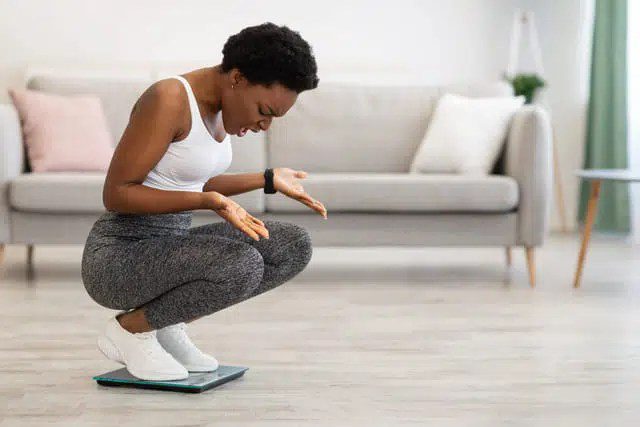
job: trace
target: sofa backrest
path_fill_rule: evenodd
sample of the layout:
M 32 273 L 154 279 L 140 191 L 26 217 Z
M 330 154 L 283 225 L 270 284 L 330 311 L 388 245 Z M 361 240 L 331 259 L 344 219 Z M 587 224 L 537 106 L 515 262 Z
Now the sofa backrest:
M 98 96 L 102 103 L 108 125 L 113 137 L 113 145 L 117 145 L 128 123 L 131 111 L 133 106 L 141 94 L 155 81 L 166 77 L 151 78 L 152 73 L 147 77 L 139 76 L 67 75 L 53 72 L 29 75 L 26 81 L 26 88 L 62 95 L 92 94 Z M 257 171 L 267 167 L 266 158 L 266 137 L 264 133 L 254 134 L 250 132 L 242 138 L 231 136 L 233 147 L 233 157 L 229 172 L 236 173 Z M 30 166 L 26 163 L 23 170 L 29 172 Z
M 268 167 L 289 167 L 315 172 L 407 172 L 414 154 L 425 133 L 433 110 L 439 97 L 448 92 L 469 96 L 507 96 L 513 93 L 510 85 L 504 82 L 470 85 L 429 86 L 423 85 L 410 85 L 400 86 L 326 82 L 312 90 L 301 93 L 294 105 L 284 117 L 276 118 L 267 132 L 255 134 L 250 132 L 242 138 L 232 136 L 233 160 L 228 172 L 256 171 Z M 148 77 L 143 74 L 132 76 L 82 75 L 68 75 L 57 73 L 38 73 L 29 75 L 26 81 L 27 88 L 64 95 L 93 94 L 101 99 L 107 120 L 116 146 L 127 125 L 132 107 L 143 92 L 155 81 L 167 76 L 152 78 L 155 74 L 150 71 Z
M 488 84 L 436 86 L 413 85 L 399 86 L 362 85 L 339 83 L 321 83 L 316 89 L 301 93 L 294 105 L 284 117 L 275 119 L 267 133 L 268 144 L 267 151 L 269 164 L 273 167 L 284 166 L 302 169 L 312 172 L 408 172 L 412 158 L 425 133 L 433 110 L 439 97 L 448 92 L 474 97 L 509 96 L 513 93 L 510 85 L 503 81 Z

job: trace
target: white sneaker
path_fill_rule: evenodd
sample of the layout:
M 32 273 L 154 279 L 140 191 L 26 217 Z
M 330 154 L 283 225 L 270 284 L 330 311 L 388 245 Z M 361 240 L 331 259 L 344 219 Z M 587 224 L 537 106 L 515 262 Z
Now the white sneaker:
M 186 332 L 187 325 L 183 322 L 172 325 L 157 330 L 157 338 L 162 347 L 172 355 L 190 372 L 206 372 L 215 371 L 219 365 L 217 360 L 212 356 L 205 354 L 195 346 L 188 336 Z
M 140 333 L 131 333 L 122 327 L 117 319 L 117 315 L 108 320 L 104 333 L 98 337 L 97 344 L 100 351 L 108 358 L 124 365 L 131 375 L 144 380 L 179 380 L 188 378 L 189 374 L 185 367 L 180 364 L 173 356 L 163 349 L 156 337 L 157 330 Z

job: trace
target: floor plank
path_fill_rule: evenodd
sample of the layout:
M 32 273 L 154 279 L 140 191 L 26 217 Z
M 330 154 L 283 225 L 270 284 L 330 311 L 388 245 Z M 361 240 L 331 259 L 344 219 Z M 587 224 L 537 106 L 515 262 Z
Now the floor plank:
M 319 426 L 360 425 L 517 426 L 579 426 L 627 425 L 640 419 L 640 268 L 640 251 L 617 237 L 594 235 L 580 290 L 571 287 L 579 243 L 577 236 L 553 235 L 544 247 L 536 251 L 537 288 L 529 288 L 523 248 L 514 248 L 512 269 L 506 269 L 503 248 L 316 248 L 308 268 L 287 285 L 190 324 L 191 338 L 223 363 L 250 366 L 244 378 L 199 395 L 100 387 L 90 377 L 120 366 L 104 358 L 94 345 L 97 334 L 113 312 L 97 305 L 86 294 L 80 280 L 81 246 L 35 246 L 35 274 L 29 278 L 24 272 L 25 246 L 9 245 L 0 274 L 0 426 L 140 425 Z

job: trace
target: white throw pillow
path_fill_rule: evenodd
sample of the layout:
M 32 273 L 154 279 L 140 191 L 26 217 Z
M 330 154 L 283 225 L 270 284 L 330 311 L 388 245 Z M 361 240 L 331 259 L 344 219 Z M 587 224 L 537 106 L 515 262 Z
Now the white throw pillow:
M 510 97 L 471 98 L 453 94 L 445 94 L 439 100 L 428 128 L 410 166 L 410 173 L 450 173 L 473 174 L 489 174 L 500 153 L 512 115 L 526 102 L 524 96 Z

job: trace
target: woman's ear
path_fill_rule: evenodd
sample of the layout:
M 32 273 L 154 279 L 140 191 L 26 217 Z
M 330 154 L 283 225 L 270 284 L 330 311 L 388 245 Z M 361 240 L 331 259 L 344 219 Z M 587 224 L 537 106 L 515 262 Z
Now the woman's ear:
M 244 80 L 247 80 L 244 76 L 241 71 L 236 68 L 233 68 L 230 72 L 230 85 L 234 85 L 236 87 L 240 86 Z

